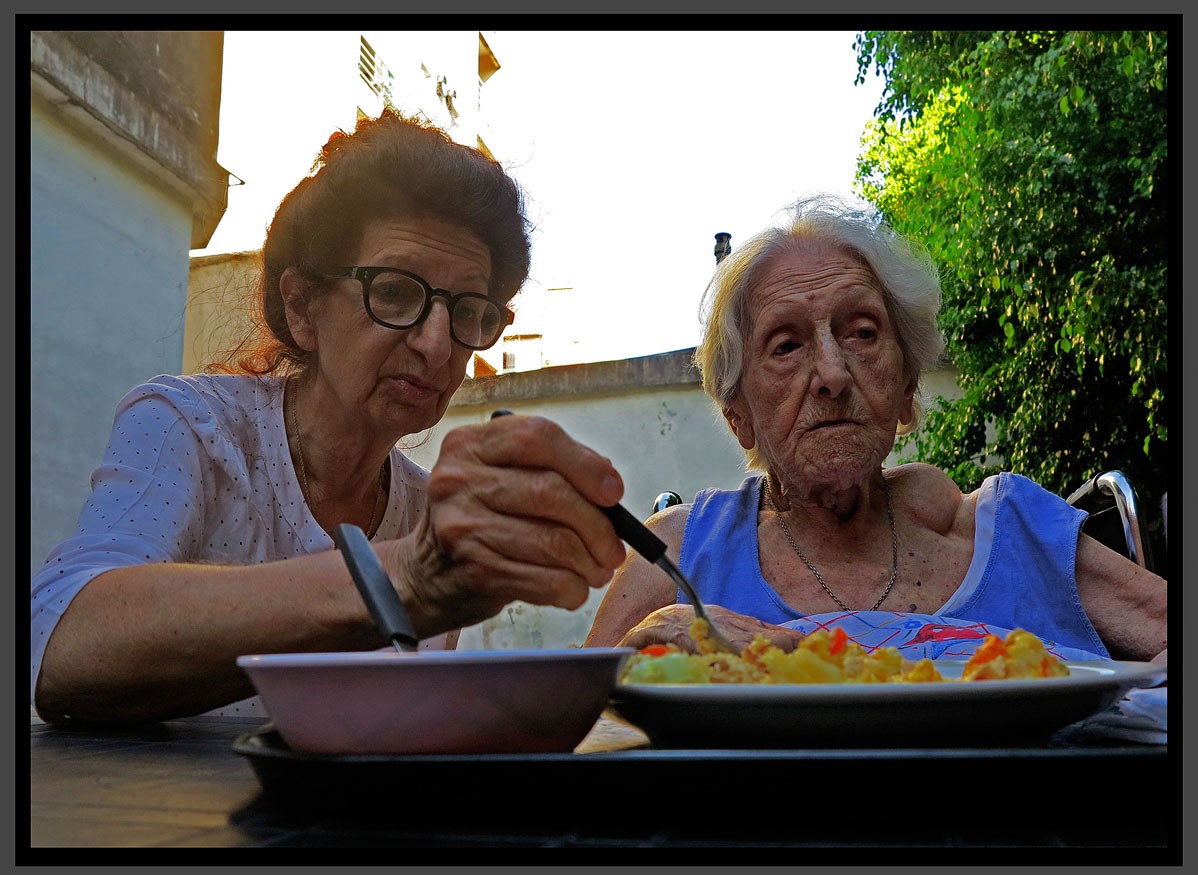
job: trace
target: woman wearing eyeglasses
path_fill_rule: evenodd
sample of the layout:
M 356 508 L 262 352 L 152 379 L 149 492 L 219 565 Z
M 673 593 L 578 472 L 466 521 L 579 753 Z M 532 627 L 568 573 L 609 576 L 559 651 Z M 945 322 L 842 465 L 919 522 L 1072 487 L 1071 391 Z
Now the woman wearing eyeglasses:
M 145 721 L 207 712 L 253 714 L 261 707 L 235 657 L 250 653 L 359 650 L 381 647 L 383 642 L 329 533 L 340 523 L 364 529 L 407 608 L 423 646 L 452 646 L 457 629 L 492 616 L 514 599 L 572 609 L 609 578 L 626 554 L 598 505 L 618 502 L 624 487 L 610 462 L 537 417 L 509 417 L 449 432 L 431 473 L 409 460 L 401 446 L 440 421 L 474 351 L 493 346 L 513 317 L 507 305 L 528 275 L 529 245 L 521 192 L 495 161 L 430 127 L 389 110 L 326 143 L 309 175 L 280 204 L 264 242 L 259 334 L 203 375 L 157 377 L 133 389 L 118 406 L 109 444 L 74 536 L 57 546 L 31 583 L 31 701 L 47 721 Z

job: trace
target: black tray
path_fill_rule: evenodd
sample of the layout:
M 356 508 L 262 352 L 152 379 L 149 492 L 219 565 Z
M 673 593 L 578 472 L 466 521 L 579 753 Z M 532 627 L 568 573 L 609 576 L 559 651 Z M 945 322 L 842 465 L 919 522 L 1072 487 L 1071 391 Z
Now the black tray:
M 1110 799 L 1113 788 L 1162 785 L 1170 779 L 1166 747 L 1135 745 L 1092 747 L 728 749 L 695 750 L 642 748 L 591 753 L 448 755 L 337 755 L 297 753 L 268 725 L 235 739 L 234 750 L 249 760 L 270 804 L 302 809 L 313 817 L 332 814 L 362 822 L 400 817 L 413 828 L 470 832 L 576 832 L 580 834 L 694 836 L 696 840 L 810 835 L 812 841 L 860 840 L 860 823 L 841 805 L 800 805 L 806 794 L 849 801 L 860 787 L 890 788 L 880 797 L 894 802 L 893 840 L 910 844 L 923 830 L 928 843 L 944 842 L 945 814 L 915 818 L 900 815 L 900 799 L 965 780 L 969 787 L 962 804 L 984 788 L 1022 788 L 1034 799 L 1065 786 L 1073 798 Z M 1092 831 L 1101 823 L 1090 806 L 1053 806 L 1053 829 Z M 740 814 L 716 814 L 710 781 L 723 782 L 734 800 L 758 797 L 762 804 L 734 807 Z M 1163 836 L 1165 823 L 1147 812 L 1122 824 L 1150 844 Z M 982 818 L 976 821 L 953 819 L 952 830 L 981 831 L 1010 825 L 1009 819 Z M 887 841 L 885 821 L 871 826 L 878 840 Z M 970 833 L 970 841 L 987 841 L 987 835 Z M 1074 819 L 1070 809 L 1090 812 Z

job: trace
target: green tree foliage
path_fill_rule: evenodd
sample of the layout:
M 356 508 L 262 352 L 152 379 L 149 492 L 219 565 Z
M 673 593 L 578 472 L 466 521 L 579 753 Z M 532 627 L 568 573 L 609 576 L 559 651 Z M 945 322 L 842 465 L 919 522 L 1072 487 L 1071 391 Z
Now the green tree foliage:
M 899 229 L 923 241 L 943 271 L 942 327 L 960 379 L 961 398 L 936 404 L 901 451 L 947 470 L 965 490 L 994 470 L 991 459 L 1065 496 L 1092 475 L 1115 467 L 1129 474 L 1145 502 L 1155 502 L 1167 488 L 1167 323 L 1168 201 L 1167 32 L 943 32 L 858 33 L 858 82 L 872 72 L 885 78 L 885 89 L 859 158 L 857 188 Z

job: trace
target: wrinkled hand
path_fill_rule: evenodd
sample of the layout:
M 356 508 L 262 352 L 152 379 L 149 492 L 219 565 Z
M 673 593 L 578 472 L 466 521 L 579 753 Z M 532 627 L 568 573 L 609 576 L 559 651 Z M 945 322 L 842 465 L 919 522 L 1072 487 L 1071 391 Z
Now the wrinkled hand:
M 474 623 L 492 616 L 513 600 L 574 610 L 585 602 L 592 588 L 606 584 L 625 557 L 625 547 L 597 505 L 615 505 L 623 496 L 623 483 L 611 461 L 569 437 L 559 426 L 539 416 L 503 416 L 481 425 L 459 427 L 446 434 L 428 482 L 428 511 L 396 559 L 395 582 L 418 629 L 425 635 Z
M 675 604 L 658 609 L 647 616 L 621 639 L 619 646 L 643 647 L 653 644 L 674 644 L 689 652 L 696 652 L 696 645 L 688 631 L 695 617 L 693 608 L 689 605 Z M 793 650 L 805 636 L 802 632 L 766 623 L 752 617 L 736 613 L 719 606 L 708 605 L 708 612 L 712 620 L 731 643 L 742 650 L 760 633 L 785 653 Z

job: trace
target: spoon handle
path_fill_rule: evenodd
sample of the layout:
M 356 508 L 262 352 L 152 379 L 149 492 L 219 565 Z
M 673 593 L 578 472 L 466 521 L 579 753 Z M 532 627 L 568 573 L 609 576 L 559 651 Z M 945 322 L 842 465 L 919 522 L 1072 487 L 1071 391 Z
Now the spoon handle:
M 331 534 L 335 544 L 342 553 L 354 581 L 377 626 L 399 651 L 417 651 L 419 641 L 409 616 L 390 579 L 361 528 L 352 524 L 345 523 L 336 526 Z

